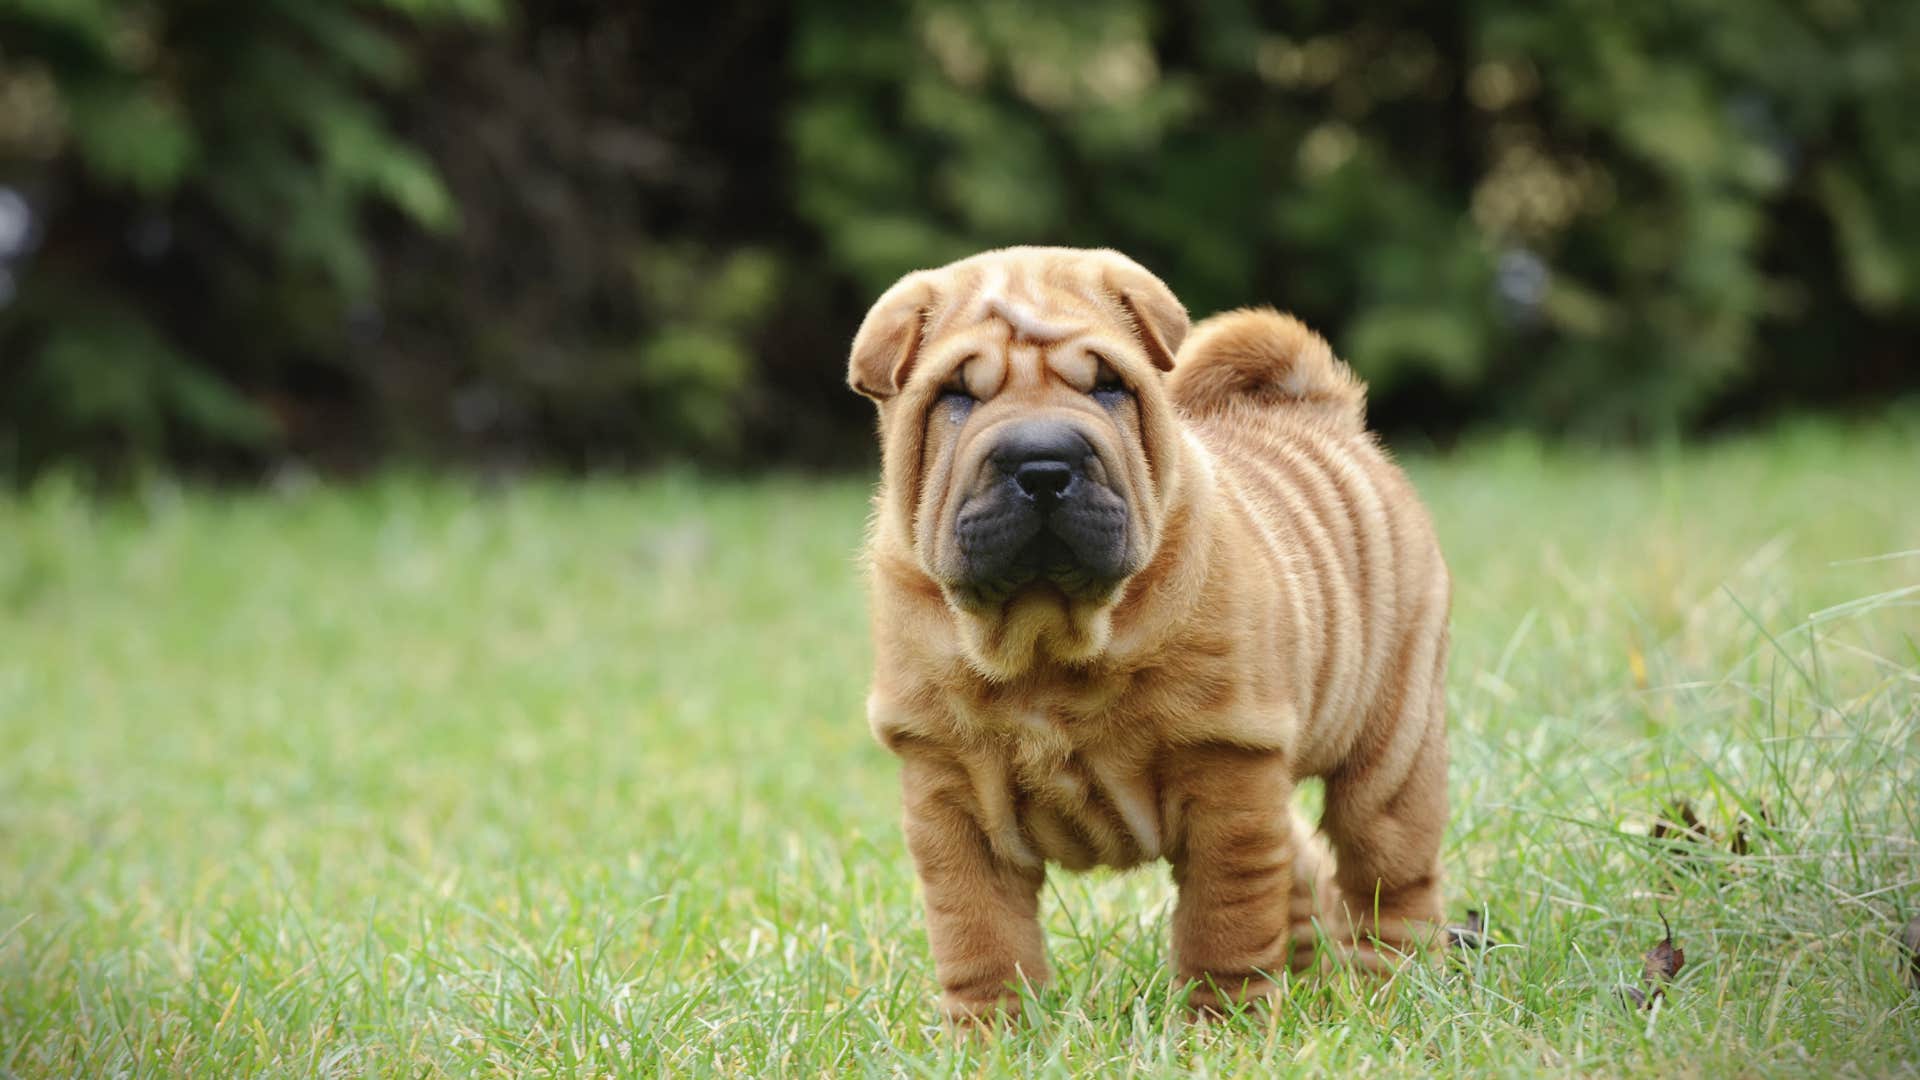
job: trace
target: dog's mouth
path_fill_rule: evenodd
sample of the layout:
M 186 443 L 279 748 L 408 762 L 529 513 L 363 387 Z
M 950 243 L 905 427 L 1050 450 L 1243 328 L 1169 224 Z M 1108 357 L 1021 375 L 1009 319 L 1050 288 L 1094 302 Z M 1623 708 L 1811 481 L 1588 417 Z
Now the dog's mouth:
M 1023 592 L 1053 590 L 1069 601 L 1101 603 L 1111 597 L 1125 578 L 1128 549 L 1128 523 L 1124 500 L 1104 486 L 1088 484 L 1069 501 L 1038 500 L 997 489 L 970 500 L 959 513 L 955 532 L 964 573 L 954 589 L 967 605 L 982 609 L 999 608 Z

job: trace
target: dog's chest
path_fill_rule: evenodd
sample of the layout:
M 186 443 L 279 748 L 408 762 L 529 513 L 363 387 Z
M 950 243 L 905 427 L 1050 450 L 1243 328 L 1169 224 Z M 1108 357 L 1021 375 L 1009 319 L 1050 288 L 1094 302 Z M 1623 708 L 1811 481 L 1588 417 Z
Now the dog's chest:
M 997 845 L 1011 854 L 1053 861 L 1077 870 L 1099 865 L 1126 867 L 1161 857 L 1165 848 L 1165 831 L 1156 779 L 1141 748 L 1120 746 L 1099 738 L 1078 746 L 1074 731 L 1042 710 L 1021 711 L 978 751 L 978 760 L 970 767 L 985 822 Z

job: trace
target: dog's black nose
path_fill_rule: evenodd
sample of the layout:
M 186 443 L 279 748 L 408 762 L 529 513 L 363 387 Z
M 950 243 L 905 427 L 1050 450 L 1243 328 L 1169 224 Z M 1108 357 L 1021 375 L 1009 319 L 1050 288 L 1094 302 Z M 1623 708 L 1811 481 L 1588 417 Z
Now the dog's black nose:
M 991 455 L 992 464 L 1004 475 L 1009 476 L 1027 497 L 1038 502 L 1054 502 L 1067 496 L 1092 449 L 1089 443 L 1072 425 L 1061 421 L 1035 420 L 1012 425 L 1000 438 Z
M 1048 460 L 1027 461 L 1017 466 L 1014 476 L 1017 484 L 1028 496 L 1037 499 L 1044 497 L 1058 497 L 1072 481 L 1073 468 L 1064 461 Z
M 1126 574 L 1130 546 L 1126 498 L 1107 484 L 1094 430 L 1067 419 L 1033 417 L 1004 423 L 989 430 L 986 458 L 955 518 L 955 538 L 962 565 L 961 580 L 977 602 L 997 604 L 1030 585 L 1040 584 L 1076 599 L 1105 598 Z

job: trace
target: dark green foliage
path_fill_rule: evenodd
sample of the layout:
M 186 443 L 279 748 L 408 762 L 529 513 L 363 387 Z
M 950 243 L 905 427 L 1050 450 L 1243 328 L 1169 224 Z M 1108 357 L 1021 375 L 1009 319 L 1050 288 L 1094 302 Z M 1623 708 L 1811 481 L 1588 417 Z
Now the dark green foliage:
M 576 464 L 621 463 L 686 453 L 743 460 L 772 453 L 775 439 L 818 447 L 833 445 L 818 429 L 840 397 L 838 327 L 823 292 L 830 278 L 810 260 L 784 203 L 784 151 L 777 134 L 786 35 L 779 9 L 722 5 L 696 26 L 682 8 L 606 3 L 544 7 L 508 32 L 430 43 L 422 85 L 432 91 L 404 102 L 398 120 L 433 155 L 467 222 L 453 237 L 409 236 L 385 246 L 384 332 L 349 368 L 356 383 L 381 386 L 389 422 L 424 453 L 447 449 L 515 460 L 552 456 Z
M 1897 58 L 1920 55 L 1920 8 L 1896 3 L 1598 4 L 1577 0 L 1501 5 L 1291 4 L 1284 13 L 1229 2 L 1178 6 L 1106 0 L 1076 5 L 1072 19 L 1035 26 L 1024 4 L 809 7 L 796 48 L 807 91 L 790 122 L 802 176 L 795 205 L 821 230 L 838 262 L 870 291 L 900 271 L 984 246 L 1024 240 L 1112 244 L 1144 258 L 1199 312 L 1255 301 L 1292 307 L 1326 330 L 1369 379 L 1388 415 L 1440 429 L 1478 418 L 1603 437 L 1688 431 L 1743 394 L 1750 409 L 1774 386 L 1827 398 L 1914 382 L 1875 357 L 1905 352 L 1920 312 L 1920 67 Z
M 1379 420 L 1439 435 L 1484 422 L 1601 438 L 1658 438 L 1789 405 L 1854 405 L 1920 386 L 1920 64 L 1920 6 L 1887 0 L 1603 5 L 1584 0 L 1470 6 L 1090 0 L 1042 14 L 1020 3 L 714 3 L 698 9 L 590 1 L 509 7 L 506 0 L 0 0 L 0 181 L 32 203 L 38 244 L 2 264 L 18 292 L 0 312 L 0 417 L 12 466 L 29 471 L 67 455 L 262 463 L 288 453 L 348 462 L 391 451 L 622 462 L 685 454 L 739 461 L 834 458 L 865 442 L 866 410 L 839 386 L 842 349 L 867 302 L 899 273 L 998 244 L 1041 242 L 1117 246 L 1164 275 L 1197 313 L 1258 301 L 1294 309 L 1324 330 L 1371 382 Z
M 427 157 L 390 133 L 379 99 L 408 81 L 414 62 L 395 27 L 400 20 L 492 19 L 496 0 L 228 0 L 0 0 L 0 180 L 26 192 L 41 242 L 13 273 L 19 288 L 0 325 L 0 419 L 18 432 L 9 452 L 28 470 L 70 453 L 103 462 L 240 449 L 259 456 L 285 438 L 285 421 L 273 404 L 297 389 L 302 365 L 349 347 L 343 315 L 379 292 L 368 219 L 377 205 L 416 229 L 445 233 L 459 215 Z

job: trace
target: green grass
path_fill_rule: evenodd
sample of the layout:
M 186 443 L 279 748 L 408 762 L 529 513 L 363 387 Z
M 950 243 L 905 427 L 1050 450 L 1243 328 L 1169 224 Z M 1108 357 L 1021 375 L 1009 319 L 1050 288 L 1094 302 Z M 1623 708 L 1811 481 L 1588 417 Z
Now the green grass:
M 1162 966 L 1171 891 L 1164 870 L 1053 879 L 1047 914 L 1059 982 L 1030 1005 L 1031 1024 L 988 1044 L 954 1047 L 935 1025 L 931 965 L 896 817 L 893 763 L 865 733 L 866 622 L 854 556 L 865 516 L 865 479 L 714 482 L 681 475 L 483 488 L 457 480 L 394 476 L 354 487 L 233 495 L 158 486 L 103 504 L 54 482 L 0 504 L 0 1074 L 1053 1074 L 1336 1072 L 1887 1074 L 1920 1069 L 1920 996 L 1902 986 L 1894 938 L 1920 901 L 1920 424 L 1909 418 L 1854 432 L 1812 426 L 1671 455 L 1598 455 L 1501 442 L 1409 466 L 1438 519 L 1456 579 L 1449 910 L 1486 909 L 1497 944 L 1483 956 L 1411 971 L 1376 998 L 1341 978 L 1297 982 L 1281 1008 L 1190 1027 Z M 1615 989 L 1635 980 L 1665 913 L 1687 964 L 1657 1012 L 1624 1009 Z M 1717 836 L 1681 857 L 1646 835 L 1661 806 L 1684 797 Z M 1725 850 L 1734 819 L 1763 814 L 1746 856 Z

